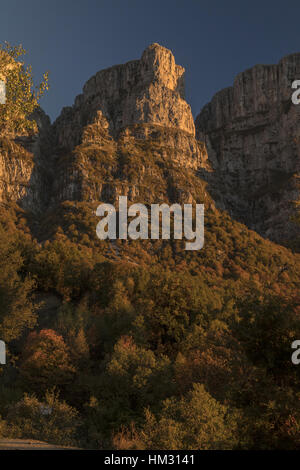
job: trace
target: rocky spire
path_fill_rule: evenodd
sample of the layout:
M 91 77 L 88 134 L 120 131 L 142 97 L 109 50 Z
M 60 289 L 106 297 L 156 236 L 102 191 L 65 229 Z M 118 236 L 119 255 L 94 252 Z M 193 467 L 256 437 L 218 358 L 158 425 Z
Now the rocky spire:
M 191 109 L 184 99 L 184 68 L 176 64 L 172 52 L 156 43 L 151 45 L 144 51 L 140 60 L 135 60 L 100 71 L 88 80 L 83 88 L 83 93 L 76 98 L 72 108 L 64 108 L 61 115 L 56 122 L 57 135 L 60 145 L 67 147 L 73 147 L 77 144 L 82 128 L 91 122 L 99 110 L 108 121 L 110 133 L 115 137 L 124 128 L 138 124 L 152 124 L 183 131 L 193 136 L 196 134 Z

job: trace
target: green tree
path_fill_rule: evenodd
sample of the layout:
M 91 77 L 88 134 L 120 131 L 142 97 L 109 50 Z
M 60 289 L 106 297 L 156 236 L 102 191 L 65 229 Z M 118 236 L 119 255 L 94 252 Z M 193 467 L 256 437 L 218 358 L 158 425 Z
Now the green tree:
M 149 406 L 157 409 L 161 401 L 172 394 L 173 387 L 170 362 L 168 358 L 164 356 L 156 357 L 152 351 L 139 347 L 133 342 L 132 338 L 127 336 L 121 338 L 115 346 L 114 351 L 110 360 L 107 364 L 106 369 L 101 378 L 101 393 L 98 392 L 99 404 L 97 411 L 99 427 L 106 433 L 114 428 L 115 430 L 119 429 L 121 425 L 129 425 L 132 420 L 143 420 L 143 410 Z
M 6 261 L 1 264 L 0 277 L 0 338 L 7 342 L 17 339 L 20 337 L 26 328 L 32 328 L 36 321 L 35 309 L 32 302 L 31 295 L 33 290 L 34 284 L 28 275 L 22 275 L 23 264 L 23 258 L 16 234 L 11 231 L 6 231 L 0 226 L 0 259 Z
M 0 131 L 11 134 L 23 132 L 35 133 L 37 129 L 35 121 L 31 120 L 30 116 L 37 107 L 40 99 L 48 88 L 48 73 L 44 73 L 42 82 L 36 86 L 34 84 L 32 70 L 32 66 L 25 66 L 23 62 L 17 60 L 26 53 L 22 46 L 11 46 L 7 41 L 4 45 L 0 45 L 0 79 L 5 81 L 6 85 L 6 103 L 0 106 Z
M 62 337 L 52 330 L 41 330 L 39 333 L 35 332 L 30 333 L 24 348 L 20 368 L 22 378 L 30 389 L 34 389 L 38 392 L 45 391 L 49 388 L 56 386 L 63 387 L 72 381 L 75 373 L 75 369 L 71 363 L 69 351 Z
M 45 441 L 53 444 L 70 445 L 76 445 L 77 430 L 81 423 L 77 410 L 73 408 L 59 398 L 58 394 L 53 390 L 46 392 L 44 399 L 40 401 L 33 395 L 25 394 L 21 400 L 10 407 L 7 416 L 7 420 L 6 431 L 10 436 L 20 438 L 31 438 Z
M 193 389 L 184 397 L 178 400 L 174 398 L 165 400 L 163 410 L 160 416 L 157 418 L 148 410 L 146 413 L 146 423 L 140 436 L 141 440 L 147 449 L 201 450 L 226 449 L 233 449 L 236 445 L 236 430 L 237 422 L 234 413 L 225 406 L 219 403 L 208 394 L 202 384 L 194 384 Z

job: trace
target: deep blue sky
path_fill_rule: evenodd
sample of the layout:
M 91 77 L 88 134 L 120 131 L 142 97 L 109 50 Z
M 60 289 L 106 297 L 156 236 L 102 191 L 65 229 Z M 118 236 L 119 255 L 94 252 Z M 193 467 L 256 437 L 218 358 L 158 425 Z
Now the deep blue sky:
M 290 53 L 300 51 L 300 1 L 226 0 L 213 1 L 189 0 L 181 1 L 171 0 L 10 0 L 0 2 L 0 41 L 8 41 L 14 45 L 21 43 L 28 52 L 26 61 L 32 64 L 35 75 L 38 80 L 43 71 L 49 70 L 51 89 L 41 103 L 46 112 L 54 119 L 63 106 L 72 104 L 76 95 L 80 93 L 84 82 L 100 69 L 138 58 L 147 45 L 157 42 L 173 51 L 177 63 L 186 67 L 186 97 L 192 108 L 193 114 L 197 115 L 201 108 L 218 90 L 231 85 L 235 75 L 257 63 L 276 63 L 283 56 Z

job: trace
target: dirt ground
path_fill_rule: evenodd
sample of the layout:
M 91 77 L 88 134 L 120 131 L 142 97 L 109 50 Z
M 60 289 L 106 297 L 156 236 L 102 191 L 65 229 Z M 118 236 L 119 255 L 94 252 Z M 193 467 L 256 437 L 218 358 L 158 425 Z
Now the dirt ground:
M 29 439 L 0 439 L 0 451 L 3 450 L 71 450 L 76 448 L 65 447 L 53 445 L 40 441 L 33 440 Z

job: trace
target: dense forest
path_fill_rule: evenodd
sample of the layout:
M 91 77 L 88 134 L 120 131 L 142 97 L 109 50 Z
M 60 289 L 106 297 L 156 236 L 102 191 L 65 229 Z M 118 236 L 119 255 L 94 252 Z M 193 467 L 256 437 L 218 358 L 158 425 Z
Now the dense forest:
M 31 235 L 21 211 L 3 211 L 1 215 L 1 314 L 0 335 L 9 345 L 9 364 L 2 368 L 0 393 L 1 435 L 36 438 L 55 443 L 97 448 L 138 449 L 241 449 L 298 448 L 300 435 L 299 371 L 291 361 L 291 342 L 300 337 L 298 282 L 299 258 L 288 250 L 264 240 L 224 215 L 211 221 L 207 214 L 206 248 L 198 253 L 184 251 L 182 241 L 153 241 L 155 256 L 149 256 L 149 246 L 140 241 L 117 242 L 125 245 L 132 258 L 108 259 L 101 242 L 95 238 L 95 248 L 85 236 L 87 232 L 72 227 L 73 239 L 60 227 L 51 241 L 39 244 Z M 84 219 L 77 210 L 76 219 L 82 226 Z

